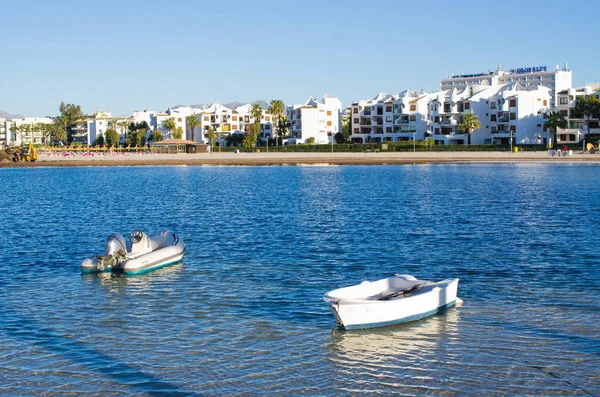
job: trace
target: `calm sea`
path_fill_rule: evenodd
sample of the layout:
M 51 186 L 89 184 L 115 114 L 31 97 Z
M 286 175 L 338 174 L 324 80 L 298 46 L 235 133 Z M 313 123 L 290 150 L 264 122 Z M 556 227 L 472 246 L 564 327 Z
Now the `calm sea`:
M 208 167 L 115 167 L 0 170 L 1 247 L 0 252 L 0 395 L 203 395 L 210 396 L 317 395 L 327 396 L 412 395 L 600 395 L 600 166 L 531 164 L 476 165 Z M 460 277 L 459 292 L 465 306 L 414 323 L 366 331 L 330 333 L 336 323 L 321 295 L 331 289 L 400 272 L 429 280 Z M 103 251 L 105 238 L 116 230 L 125 235 L 137 227 L 153 233 L 169 227 L 180 234 L 188 246 L 184 262 L 142 276 L 80 275 L 81 259 Z

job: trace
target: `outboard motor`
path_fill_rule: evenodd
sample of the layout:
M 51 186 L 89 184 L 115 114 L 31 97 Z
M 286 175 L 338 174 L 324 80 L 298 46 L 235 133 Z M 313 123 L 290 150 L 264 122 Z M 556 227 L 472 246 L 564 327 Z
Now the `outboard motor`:
M 126 251 L 126 243 L 124 237 L 119 233 L 114 233 L 107 238 L 106 247 L 106 255 L 113 255 L 121 250 Z

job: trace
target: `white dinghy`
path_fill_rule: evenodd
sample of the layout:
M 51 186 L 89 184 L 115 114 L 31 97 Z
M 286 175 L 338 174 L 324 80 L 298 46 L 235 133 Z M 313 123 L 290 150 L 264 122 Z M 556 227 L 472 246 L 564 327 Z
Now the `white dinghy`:
M 384 326 L 417 320 L 434 314 L 454 305 L 457 300 L 458 279 L 449 279 L 437 282 L 418 280 L 414 277 L 409 275 L 396 275 L 391 277 L 372 282 L 364 281 L 360 284 L 333 290 L 324 295 L 324 300 L 328 302 L 337 322 L 338 326 L 344 329 L 358 329 Z
M 115 233 L 108 237 L 106 244 L 106 254 L 102 256 L 96 256 L 92 258 L 86 258 L 81 264 L 81 270 L 85 273 L 92 273 L 112 271 L 122 271 L 127 274 L 139 274 L 180 261 L 185 253 L 185 245 L 178 235 L 167 230 L 155 235 L 148 236 L 140 230 L 134 230 L 130 235 L 131 244 L 129 250 L 121 233 Z

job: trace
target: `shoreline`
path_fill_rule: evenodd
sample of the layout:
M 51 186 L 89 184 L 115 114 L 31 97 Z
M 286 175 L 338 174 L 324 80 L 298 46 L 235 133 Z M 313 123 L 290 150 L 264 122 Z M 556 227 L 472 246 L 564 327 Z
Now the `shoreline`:
M 394 152 L 354 153 L 350 152 L 328 153 L 305 153 L 301 152 L 285 153 L 280 152 L 270 153 L 243 153 L 159 154 L 128 154 L 91 156 L 77 155 L 58 157 L 41 153 L 37 162 L 22 162 L 16 163 L 8 161 L 0 162 L 0 168 L 76 167 L 99 166 L 217 166 L 301 165 L 373 165 L 398 164 L 490 163 L 600 163 L 600 154 L 592 154 L 585 152 L 578 152 L 566 157 L 551 156 L 545 152 L 433 152 Z

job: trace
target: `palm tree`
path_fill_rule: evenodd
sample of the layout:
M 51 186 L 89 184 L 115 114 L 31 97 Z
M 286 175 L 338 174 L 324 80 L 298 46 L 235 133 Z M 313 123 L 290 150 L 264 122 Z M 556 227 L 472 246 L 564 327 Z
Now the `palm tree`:
M 591 118 L 600 118 L 600 100 L 594 95 L 589 95 L 587 96 L 579 97 L 576 104 L 574 108 L 574 115 L 579 118 L 579 117 L 586 119 L 587 135 L 588 137 L 590 133 L 590 126 L 589 128 Z
M 164 123 L 165 128 L 169 131 L 169 134 L 172 134 L 173 130 L 174 132 L 176 128 L 176 123 L 173 117 L 172 117 L 165 120 Z
M 468 145 L 471 145 L 471 133 L 475 130 L 479 129 L 481 126 L 480 122 L 478 118 L 475 114 L 471 113 L 467 113 L 463 115 L 462 120 L 458 127 L 460 131 L 461 130 L 466 132 L 468 136 Z
M 257 139 L 261 130 L 261 123 L 260 123 L 263 113 L 263 108 L 258 104 L 254 104 L 251 109 L 250 111 L 250 115 L 254 118 L 254 126 L 249 133 L 249 135 L 253 141 L 255 143 Z
M 126 137 L 127 129 L 129 125 L 129 123 L 127 120 L 123 120 L 117 123 L 117 124 L 120 128 L 121 126 L 121 131 L 120 135 L 124 137 Z
M 567 123 L 563 114 L 557 111 L 550 111 L 544 115 L 546 120 L 543 125 L 545 129 L 549 129 L 553 134 L 553 143 L 552 147 L 557 147 L 558 144 L 557 139 L 557 132 L 558 128 L 566 128 Z
M 279 123 L 281 116 L 285 109 L 285 105 L 283 101 L 281 100 L 273 100 L 270 102 L 270 106 L 267 112 L 274 116 L 277 116 L 277 123 L 273 123 L 274 127 L 275 125 L 276 136 L 275 143 L 276 141 L 276 146 L 278 146 L 279 134 Z
M 194 133 L 196 127 L 201 125 L 201 122 L 197 115 L 193 114 L 191 115 L 186 117 L 186 123 L 187 127 L 191 130 L 190 136 L 188 136 L 189 141 L 190 140 L 195 140 Z

